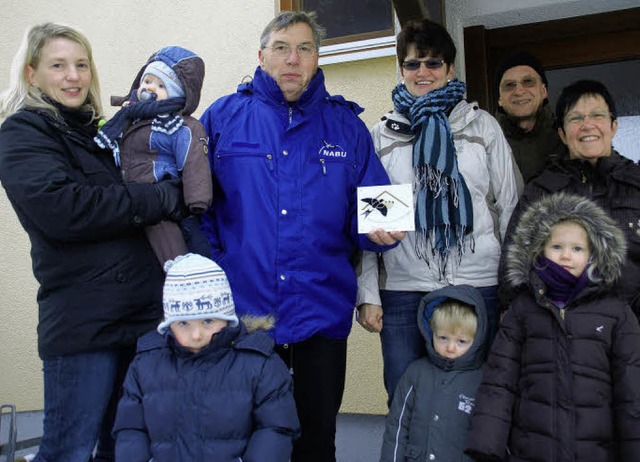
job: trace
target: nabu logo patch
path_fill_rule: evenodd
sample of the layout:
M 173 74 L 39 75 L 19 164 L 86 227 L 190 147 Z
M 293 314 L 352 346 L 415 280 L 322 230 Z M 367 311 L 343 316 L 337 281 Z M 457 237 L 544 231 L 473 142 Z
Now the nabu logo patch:
M 337 144 L 333 144 L 321 138 L 322 145 L 318 152 L 319 156 L 322 158 L 328 157 L 329 158 L 346 158 L 348 154 L 346 150 L 341 146 Z

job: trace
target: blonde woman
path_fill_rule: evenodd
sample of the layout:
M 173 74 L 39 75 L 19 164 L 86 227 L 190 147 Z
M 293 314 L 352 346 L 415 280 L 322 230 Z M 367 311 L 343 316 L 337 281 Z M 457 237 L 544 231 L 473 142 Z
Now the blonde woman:
M 116 397 L 138 336 L 154 328 L 162 315 L 161 298 L 163 272 L 145 238 L 144 226 L 168 219 L 180 219 L 182 207 L 179 185 L 171 183 L 124 185 L 110 153 L 98 148 L 93 141 L 102 112 L 98 79 L 90 45 L 83 34 L 68 26 L 46 23 L 29 28 L 13 63 L 10 87 L 0 97 L 0 180 L 15 211 L 30 240 L 34 274 L 39 283 L 38 352 L 43 361 L 44 379 L 44 432 L 35 461 L 88 462 L 98 442 L 96 460 L 113 460 L 113 444 L 110 434 Z

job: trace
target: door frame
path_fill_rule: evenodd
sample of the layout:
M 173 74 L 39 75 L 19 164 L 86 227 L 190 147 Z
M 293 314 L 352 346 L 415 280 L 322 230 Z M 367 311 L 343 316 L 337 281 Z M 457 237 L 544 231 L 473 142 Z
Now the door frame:
M 495 80 L 495 73 L 501 61 L 517 51 L 526 51 L 535 56 L 546 70 L 636 59 L 640 57 L 640 7 L 611 12 L 493 29 L 487 29 L 483 26 L 475 26 L 464 28 L 464 40 L 467 96 L 469 101 L 476 101 L 484 108 L 493 113 L 497 110 L 497 84 Z

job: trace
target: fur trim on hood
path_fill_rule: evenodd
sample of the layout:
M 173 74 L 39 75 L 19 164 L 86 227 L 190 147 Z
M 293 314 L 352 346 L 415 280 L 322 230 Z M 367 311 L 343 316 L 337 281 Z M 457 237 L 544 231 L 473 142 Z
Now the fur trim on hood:
M 265 316 L 261 316 L 243 315 L 240 319 L 244 324 L 246 328 L 249 333 L 261 330 L 269 331 L 275 327 L 275 319 L 272 315 Z
M 561 193 L 546 196 L 530 205 L 522 215 L 515 230 L 512 243 L 508 246 L 506 256 L 506 282 L 513 289 L 529 282 L 534 262 L 542 252 L 551 232 L 552 226 L 560 222 L 574 221 L 582 225 L 586 231 L 590 242 L 591 250 L 590 266 L 595 276 L 602 281 L 603 287 L 611 287 L 620 276 L 622 267 L 625 261 L 627 245 L 623 234 L 617 225 L 599 205 L 584 197 Z

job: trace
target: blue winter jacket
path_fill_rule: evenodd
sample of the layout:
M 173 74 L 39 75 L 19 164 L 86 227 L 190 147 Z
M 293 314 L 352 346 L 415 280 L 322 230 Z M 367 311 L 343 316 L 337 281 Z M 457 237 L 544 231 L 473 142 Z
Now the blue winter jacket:
M 303 341 L 315 334 L 334 339 L 346 339 L 350 330 L 356 295 L 356 275 L 350 259 L 359 248 L 381 252 L 389 248 L 374 245 L 366 236 L 357 234 L 357 186 L 389 184 L 388 177 L 374 151 L 370 134 L 358 115 L 363 109 L 339 96 L 330 96 L 325 89 L 323 72 L 319 69 L 298 101 L 288 104 L 274 79 L 258 68 L 251 83 L 239 85 L 237 93 L 218 99 L 206 110 L 201 119 L 209 137 L 209 155 L 213 178 L 214 203 L 203 218 L 203 228 L 212 245 L 212 258 L 225 270 L 233 290 L 238 314 L 274 315 L 277 320 L 274 336 L 277 344 Z
M 139 339 L 137 353 L 126 376 L 123 396 L 119 404 L 113 433 L 116 439 L 116 461 L 129 462 L 181 462 L 205 461 L 228 462 L 287 462 L 290 457 L 293 439 L 299 434 L 299 425 L 292 393 L 292 381 L 286 366 L 273 350 L 274 340 L 263 330 L 248 334 L 244 324 L 237 327 L 227 327 L 213 337 L 210 346 L 204 350 L 194 354 L 179 346 L 169 332 L 165 338 L 154 330 Z

